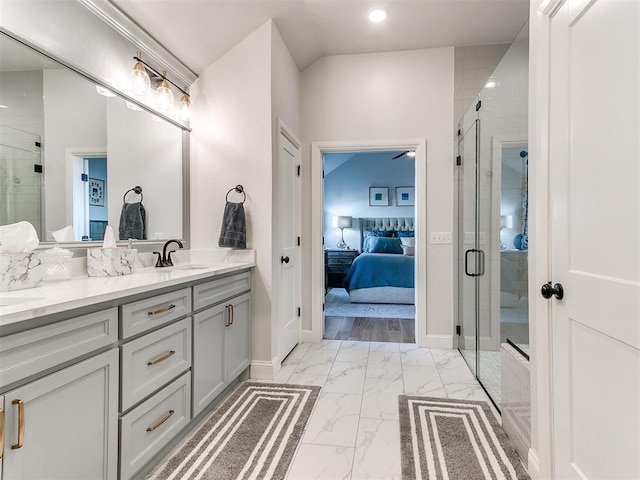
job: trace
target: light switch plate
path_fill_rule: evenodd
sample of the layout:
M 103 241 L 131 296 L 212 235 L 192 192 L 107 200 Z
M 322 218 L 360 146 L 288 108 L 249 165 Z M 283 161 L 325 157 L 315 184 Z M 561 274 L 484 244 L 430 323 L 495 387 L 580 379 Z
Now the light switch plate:
M 451 244 L 452 242 L 452 236 L 451 232 L 431 232 L 431 244 Z

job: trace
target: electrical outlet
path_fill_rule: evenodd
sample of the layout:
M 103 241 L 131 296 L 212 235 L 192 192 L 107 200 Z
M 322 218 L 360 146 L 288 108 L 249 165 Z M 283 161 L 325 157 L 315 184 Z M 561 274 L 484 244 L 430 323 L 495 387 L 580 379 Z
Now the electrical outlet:
M 452 242 L 452 237 L 451 232 L 431 232 L 431 244 L 451 244 Z

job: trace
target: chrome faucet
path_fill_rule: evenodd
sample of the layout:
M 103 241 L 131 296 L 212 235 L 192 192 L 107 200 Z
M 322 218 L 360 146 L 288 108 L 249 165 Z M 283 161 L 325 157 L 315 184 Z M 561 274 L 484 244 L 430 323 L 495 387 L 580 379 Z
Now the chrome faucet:
M 172 251 L 167 252 L 167 247 L 172 243 L 178 243 L 179 248 L 183 249 L 183 244 L 178 240 L 173 239 L 168 241 L 164 244 L 162 254 L 156 251 L 152 253 L 159 255 L 155 267 L 169 267 L 174 265 L 171 258 L 171 253 L 175 253 L 175 250 L 170 250 Z

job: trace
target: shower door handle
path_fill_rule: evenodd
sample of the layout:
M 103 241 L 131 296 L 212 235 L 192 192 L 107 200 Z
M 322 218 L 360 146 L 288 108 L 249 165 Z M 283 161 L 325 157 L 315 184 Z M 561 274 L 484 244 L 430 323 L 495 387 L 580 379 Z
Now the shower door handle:
M 476 250 L 479 255 L 479 260 L 480 273 L 477 274 L 477 276 L 483 276 L 485 273 L 485 254 L 483 250 Z
M 479 275 L 475 273 L 470 273 L 468 269 L 469 265 L 469 254 L 474 253 L 474 261 L 475 259 L 475 252 L 477 252 L 477 250 L 473 249 L 468 249 L 465 253 L 465 272 L 466 276 L 475 277 Z

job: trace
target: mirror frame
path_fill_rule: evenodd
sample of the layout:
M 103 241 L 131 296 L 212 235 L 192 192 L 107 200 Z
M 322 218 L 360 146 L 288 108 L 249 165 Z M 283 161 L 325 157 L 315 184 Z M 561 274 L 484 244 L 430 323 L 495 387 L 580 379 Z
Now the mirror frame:
M 0 34 L 4 35 L 43 56 L 61 65 L 87 80 L 108 89 L 124 101 L 132 102 L 145 111 L 159 117 L 180 129 L 182 133 L 182 236 L 181 241 L 188 249 L 190 244 L 190 137 L 191 129 L 168 116 L 142 103 L 135 98 L 107 83 L 100 78 L 48 51 L 44 51 L 41 47 L 0 26 Z M 102 241 L 82 241 L 78 242 L 63 242 L 59 244 L 73 251 L 74 256 L 85 256 L 87 248 L 95 247 L 101 245 Z M 149 252 L 157 249 L 159 245 L 163 245 L 168 240 L 132 240 L 134 247 L 141 252 Z M 48 248 L 59 242 L 47 242 L 40 241 L 38 249 Z M 127 245 L 129 241 L 118 241 L 118 245 Z M 46 200 L 43 196 L 42 203 Z

